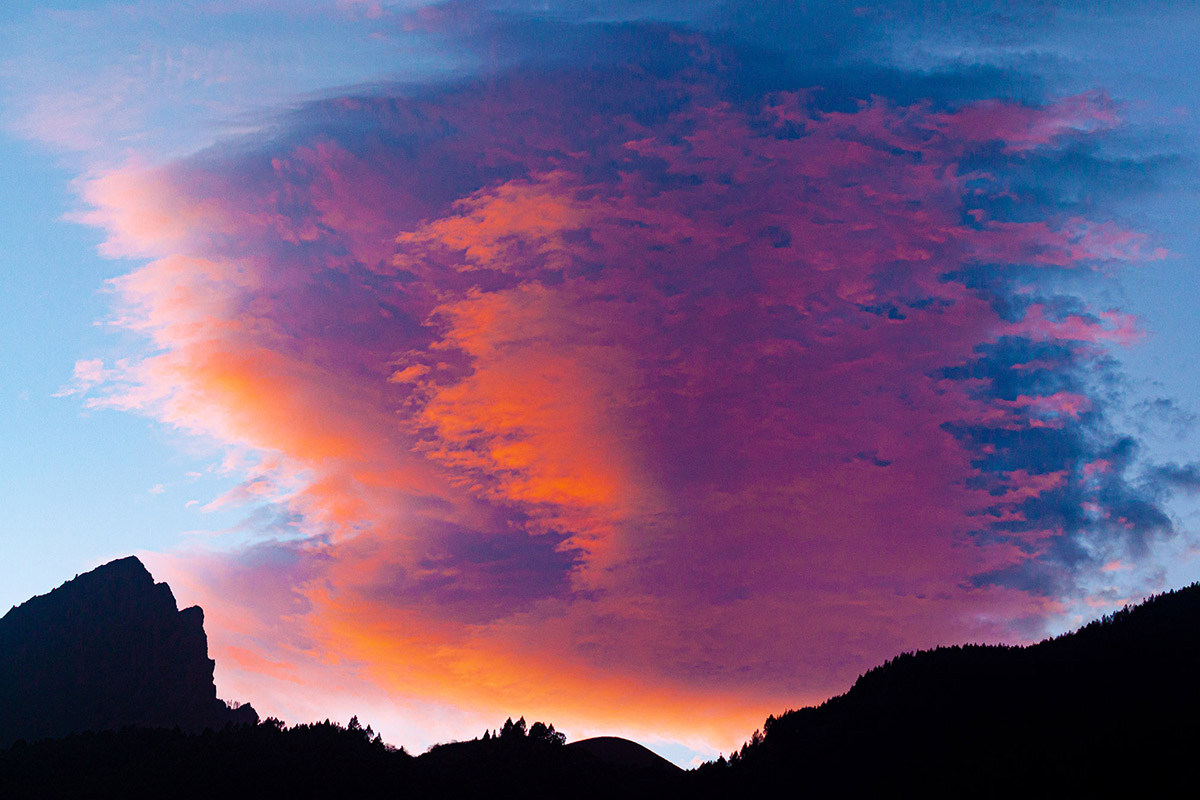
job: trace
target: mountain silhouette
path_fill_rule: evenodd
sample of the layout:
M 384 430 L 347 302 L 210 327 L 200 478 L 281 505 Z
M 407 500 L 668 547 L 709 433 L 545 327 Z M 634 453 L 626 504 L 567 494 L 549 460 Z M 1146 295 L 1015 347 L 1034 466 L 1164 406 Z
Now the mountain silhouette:
M 1075 632 L 1029 646 L 956 646 L 900 655 L 861 676 L 849 691 L 822 704 L 772 717 L 736 755 L 701 767 L 704 787 L 717 795 L 724 789 L 768 791 L 784 786 L 804 786 L 817 795 L 864 796 L 898 792 L 903 796 L 1063 796 L 1102 795 L 1155 796 L 1194 791 L 1200 768 L 1195 756 L 1200 738 L 1200 583 L 1103 617 Z
M 670 790 L 680 788 L 679 778 L 684 772 L 640 744 L 615 737 L 585 740 L 564 746 L 564 737 L 555 734 L 553 727 L 537 721 L 527 728 L 522 717 L 515 724 L 510 718 L 496 735 L 485 734 L 483 738 L 437 745 L 415 760 L 411 784 L 434 796 L 455 797 L 500 796 L 627 797 L 670 796 Z
M 567 744 L 553 726 L 521 719 L 471 741 L 437 745 L 416 759 L 352 719 L 346 726 L 328 721 L 287 727 L 275 718 L 260 722 L 248 705 L 232 710 L 216 698 L 200 609 L 178 610 L 168 586 L 155 583 L 137 559 L 123 559 L 100 568 L 14 609 L 0 621 L 0 734 L 13 746 L 0 746 L 0 795 L 6 797 L 237 797 L 355 795 L 371 796 L 640 798 L 785 796 L 819 797 L 980 797 L 1173 796 L 1193 793 L 1200 775 L 1200 584 L 1168 593 L 1103 618 L 1073 633 L 1025 647 L 970 645 L 903 654 L 862 675 L 847 692 L 820 705 L 770 717 L 738 752 L 685 772 L 635 742 L 609 736 Z
M 137 557 L 127 557 L 104 565 L 10 610 L 0 621 L 0 747 L 14 742 L 64 736 L 72 732 L 116 729 L 129 725 L 199 731 L 232 723 L 257 722 L 257 715 L 249 705 L 233 709 L 217 698 L 213 676 L 214 662 L 208 657 L 202 610 L 197 606 L 180 610 L 168 585 L 156 582 Z
M 669 773 L 682 771 L 679 767 L 641 744 L 620 737 L 602 736 L 577 741 L 567 745 L 568 748 L 585 752 L 604 763 L 618 766 L 640 768 Z

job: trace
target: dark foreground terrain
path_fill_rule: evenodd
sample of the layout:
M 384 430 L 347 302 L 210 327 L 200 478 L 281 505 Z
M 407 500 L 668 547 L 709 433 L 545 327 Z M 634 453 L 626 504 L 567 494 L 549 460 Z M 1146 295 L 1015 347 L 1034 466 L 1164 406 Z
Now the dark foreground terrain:
M 607 736 L 566 745 L 552 726 L 520 720 L 472 741 L 439 745 L 419 757 L 389 746 L 360 722 L 285 726 L 277 720 L 258 721 L 250 707 L 232 708 L 216 699 L 199 609 L 178 611 L 167 587 L 154 582 L 136 559 L 124 559 L 77 579 L 10 612 L 0 624 L 0 741 L 13 743 L 0 751 L 0 797 L 539 797 L 978 797 L 1174 796 L 1194 793 L 1200 769 L 1200 584 L 1159 596 L 1064 636 L 1029 647 L 963 646 L 902 655 L 863 675 L 847 693 L 818 706 L 772 716 L 738 753 L 685 773 L 634 742 Z
M 1070 634 L 1027 647 L 957 646 L 901 655 L 863 675 L 847 693 L 821 704 L 767 719 L 765 727 L 728 763 L 701 766 L 697 778 L 714 793 L 748 793 L 780 787 L 794 787 L 814 796 L 1011 797 L 1145 797 L 1194 796 L 1200 772 L 1200 583 L 1115 613 Z

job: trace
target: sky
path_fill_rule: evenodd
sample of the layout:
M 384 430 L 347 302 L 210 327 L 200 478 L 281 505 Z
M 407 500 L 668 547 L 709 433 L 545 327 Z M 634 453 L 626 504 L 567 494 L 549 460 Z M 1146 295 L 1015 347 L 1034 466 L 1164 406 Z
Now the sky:
M 458 2 L 70 2 L 6 3 L 0 29 L 0 274 L 4 275 L 0 409 L 0 607 L 6 608 L 110 559 L 136 553 L 185 605 L 203 605 L 219 694 L 292 722 L 357 715 L 409 750 L 478 734 L 511 715 L 552 722 L 571 737 L 626 734 L 686 765 L 738 746 L 771 713 L 822 701 L 897 652 L 960 642 L 1033 642 L 1200 575 L 1196 460 L 1200 341 L 1196 161 L 1200 11 L 1172 3 L 890 3 Z

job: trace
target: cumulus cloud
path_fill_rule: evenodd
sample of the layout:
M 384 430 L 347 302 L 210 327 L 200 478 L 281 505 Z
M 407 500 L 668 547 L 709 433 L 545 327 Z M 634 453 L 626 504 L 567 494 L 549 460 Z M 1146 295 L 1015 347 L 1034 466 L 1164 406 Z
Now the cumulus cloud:
M 84 182 L 88 221 L 108 231 L 107 252 L 153 259 L 115 282 L 119 324 L 147 335 L 155 349 L 105 387 L 85 363 L 79 390 L 271 459 L 271 480 L 253 474 L 227 501 L 251 498 L 279 511 L 258 545 L 165 566 L 208 598 L 217 657 L 232 653 L 242 681 L 303 680 L 305 659 L 338 660 L 374 686 L 481 708 L 535 707 L 574 720 L 623 720 L 636 707 L 647 731 L 716 730 L 840 690 L 862 670 L 900 650 L 953 640 L 1023 637 L 1087 592 L 1087 583 L 1175 535 L 1172 522 L 1136 457 L 1137 443 L 1113 423 L 1114 348 L 1137 339 L 1136 321 L 1063 288 L 1104 280 L 1109 265 L 1162 257 L 1151 240 L 1067 196 L 1027 184 L 1030 164 L 1066 159 L 1120 125 L 1121 106 L 1099 91 L 1063 97 L 996 97 L 994 75 L 835 71 L 777 68 L 790 54 L 674 25 L 556 22 L 583 57 L 514 58 L 481 77 L 421 86 L 384 86 L 302 105 L 271 135 L 222 144 L 166 166 L 130 165 Z M 544 38 L 546 21 L 463 28 L 475 6 L 444 6 L 411 22 L 480 41 Z M 1154 486 L 1193 485 L 1194 467 L 1162 468 Z

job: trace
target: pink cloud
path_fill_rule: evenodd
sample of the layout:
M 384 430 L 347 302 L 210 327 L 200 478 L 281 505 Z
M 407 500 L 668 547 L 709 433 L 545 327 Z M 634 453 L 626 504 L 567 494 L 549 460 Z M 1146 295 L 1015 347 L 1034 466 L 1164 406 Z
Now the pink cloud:
M 1115 105 L 1103 92 L 1090 92 L 1059 100 L 1050 108 L 991 100 L 976 102 L 946 115 L 934 115 L 942 130 L 951 140 L 970 143 L 998 142 L 1008 151 L 1024 151 L 1051 144 L 1062 137 L 1102 131 L 1116 126 L 1121 121 Z
M 706 732 L 725 747 L 765 712 L 821 699 L 894 652 L 959 639 L 1021 638 L 1064 607 L 1061 596 L 1031 581 L 1048 573 L 1066 583 L 1101 564 L 1062 555 L 1077 531 L 1061 519 L 1068 489 L 1086 488 L 1090 504 L 1111 502 L 1073 437 L 1101 412 L 1080 374 L 1109 341 L 1130 341 L 1134 323 L 1118 312 L 1060 311 L 1033 286 L 984 292 L 953 276 L 988 262 L 1000 273 L 1035 266 L 1073 268 L 1144 252 L 1136 234 L 1057 213 L 1019 222 L 968 214 L 969 204 L 1011 193 L 999 166 L 990 177 L 963 165 L 988 131 L 1013 157 L 1116 124 L 1108 101 L 1093 95 L 1040 107 L 986 101 L 943 114 L 874 97 L 850 111 L 824 111 L 811 92 L 778 93 L 733 103 L 714 80 L 686 72 L 642 82 L 580 73 L 553 82 L 525 74 L 412 99 L 346 97 L 304 110 L 314 123 L 266 143 L 154 169 L 131 166 L 87 182 L 88 221 L 108 231 L 106 253 L 155 259 L 116 281 L 120 325 L 146 333 L 155 347 L 105 399 L 271 459 L 271 468 L 215 502 L 267 502 L 289 521 L 263 534 L 276 545 L 162 560 L 163 567 L 204 601 L 225 682 L 284 705 L 335 675 L 387 693 L 485 709 L 529 708 L 583 728 L 642 715 L 644 733 Z M 1021 313 L 1003 312 L 997 299 L 1023 304 Z

